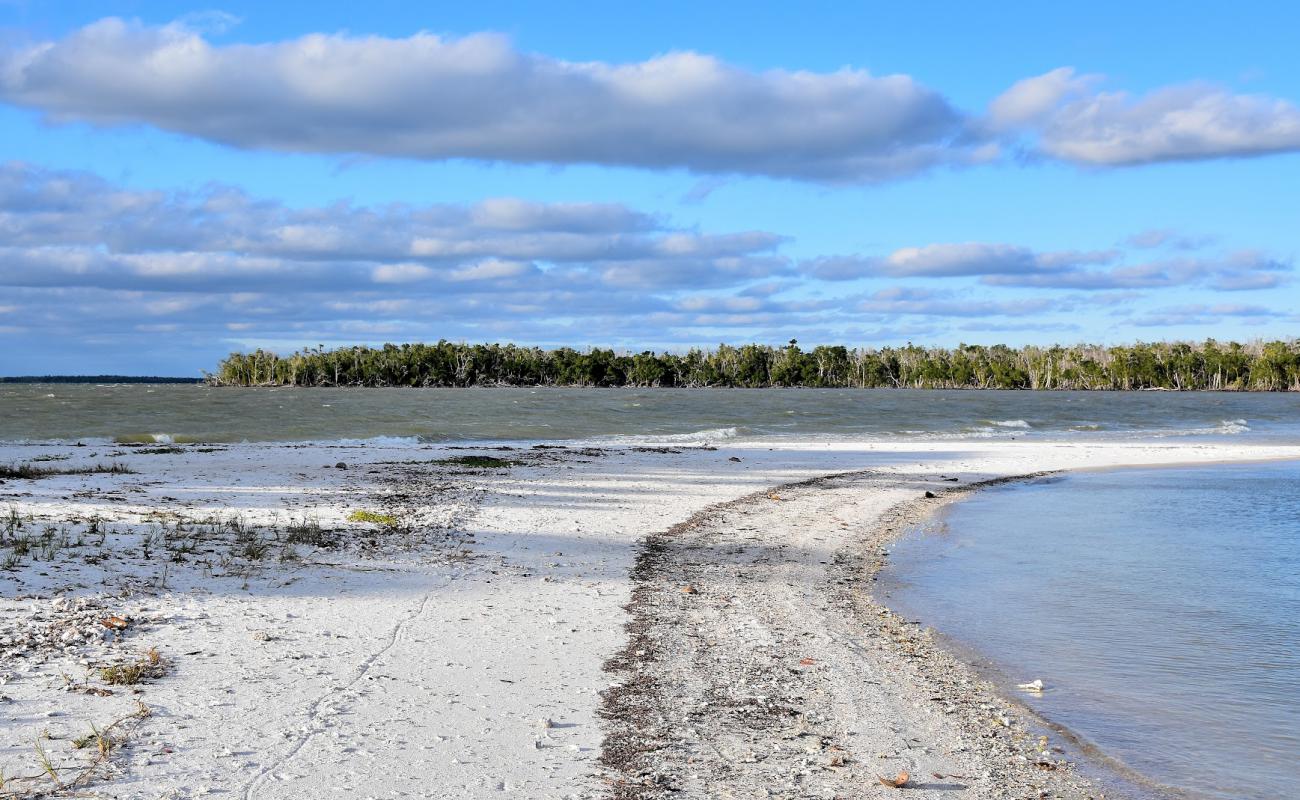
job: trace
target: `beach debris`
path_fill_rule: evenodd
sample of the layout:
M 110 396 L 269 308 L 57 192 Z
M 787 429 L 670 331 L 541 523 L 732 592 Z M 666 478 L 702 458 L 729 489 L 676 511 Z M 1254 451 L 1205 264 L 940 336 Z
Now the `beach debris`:
M 777 493 L 772 493 L 767 496 L 774 501 L 781 501 L 782 499 Z
M 1036 679 L 1026 683 L 1017 684 L 1017 688 L 1030 693 L 1042 693 L 1045 688 L 1044 682 L 1040 679 Z
M 694 594 L 698 593 L 697 589 L 692 585 L 688 584 L 681 589 L 682 594 Z
M 891 778 L 877 774 L 876 776 L 879 782 L 883 785 L 892 788 L 904 788 L 910 780 L 910 776 L 908 772 L 904 770 L 899 772 L 894 778 Z
M 129 620 L 120 616 L 113 615 L 100 620 L 100 624 L 104 627 L 111 630 L 122 630 L 129 626 Z
M 936 498 L 936 494 L 931 491 L 926 491 L 924 495 L 925 498 L 930 499 Z
M 800 660 L 799 663 L 802 666 L 811 666 L 817 663 L 815 659 L 805 657 Z
M 341 461 L 335 464 L 336 469 L 344 470 L 348 469 L 347 463 Z
M 742 459 L 738 457 L 734 456 L 730 457 L 729 456 L 729 461 L 738 463 L 742 461 Z

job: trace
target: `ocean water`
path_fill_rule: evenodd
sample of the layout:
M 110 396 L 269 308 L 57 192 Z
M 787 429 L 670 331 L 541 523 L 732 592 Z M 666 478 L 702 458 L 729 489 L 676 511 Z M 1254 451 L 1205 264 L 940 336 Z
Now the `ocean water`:
M 327 389 L 215 388 L 198 385 L 0 385 L 0 441 L 115 439 L 126 441 L 322 441 L 397 438 L 413 441 L 588 439 L 614 438 L 665 441 L 715 441 L 733 438 L 976 439 L 1044 438 L 1073 440 L 1166 437 L 1244 437 L 1259 441 L 1300 441 L 1300 394 L 1043 392 L 777 389 L 748 390 L 527 389 Z
M 1183 797 L 1252 799 L 1300 797 L 1300 463 L 1284 463 L 1088 473 L 979 492 L 896 544 L 881 584 L 888 603 L 955 640 L 996 678 L 1049 720 L 1062 725 L 1102 753 Z M 1047 687 L 1040 697 L 1014 690 L 1014 684 L 1042 679 Z

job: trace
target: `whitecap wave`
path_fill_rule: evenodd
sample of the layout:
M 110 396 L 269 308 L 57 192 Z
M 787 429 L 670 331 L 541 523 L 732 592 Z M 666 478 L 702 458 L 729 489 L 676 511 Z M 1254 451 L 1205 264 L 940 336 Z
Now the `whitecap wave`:
M 201 442 L 200 438 L 178 434 L 158 432 L 160 433 L 138 433 L 124 434 L 113 437 L 113 442 L 117 444 L 159 444 L 196 443 Z
M 993 421 L 991 424 L 996 427 L 1002 428 L 1027 429 L 1031 428 L 1031 424 L 1022 419 L 1012 419 L 1014 420 Z
M 1250 432 L 1251 429 L 1246 419 L 1233 419 L 1231 420 L 1221 420 L 1219 424 L 1214 426 L 1178 429 L 1154 430 L 1137 430 L 1128 432 L 1129 437 L 1154 436 L 1160 437 L 1238 435 Z
M 662 434 L 616 435 L 604 438 L 610 441 L 616 441 L 622 443 L 649 444 L 706 444 L 712 442 L 738 439 L 744 437 L 754 435 L 754 431 L 744 426 L 706 429 L 688 433 L 676 434 Z
M 293 444 L 310 444 L 326 446 L 347 447 L 384 447 L 397 448 L 416 447 L 430 443 L 430 441 L 418 436 L 376 436 L 363 438 L 347 438 L 328 440 L 321 440 L 302 442 L 289 442 Z

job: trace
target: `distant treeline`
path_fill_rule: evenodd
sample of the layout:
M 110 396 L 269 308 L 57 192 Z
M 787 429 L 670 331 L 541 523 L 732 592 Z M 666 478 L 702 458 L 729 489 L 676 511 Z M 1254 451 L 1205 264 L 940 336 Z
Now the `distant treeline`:
M 1210 340 L 1203 343 L 1141 343 L 1128 346 L 1022 347 L 962 345 L 951 349 L 914 346 L 852 349 L 841 346 L 820 346 L 805 352 L 793 341 L 783 348 L 755 344 L 691 350 L 683 354 L 645 352 L 627 354 L 608 349 L 545 349 L 507 344 L 460 344 L 447 342 L 304 350 L 285 357 L 264 351 L 231 354 L 207 380 L 214 385 L 366 386 L 377 387 L 559 386 L 634 387 L 849 387 L 1130 390 L 1152 389 L 1204 390 L 1300 391 L 1300 342 L 1220 343 Z
M 201 383 L 205 380 L 201 378 L 144 376 L 96 375 L 50 375 L 46 376 L 26 376 L 0 377 L 0 383 L 25 383 L 75 384 L 104 383 L 137 384 L 192 384 Z

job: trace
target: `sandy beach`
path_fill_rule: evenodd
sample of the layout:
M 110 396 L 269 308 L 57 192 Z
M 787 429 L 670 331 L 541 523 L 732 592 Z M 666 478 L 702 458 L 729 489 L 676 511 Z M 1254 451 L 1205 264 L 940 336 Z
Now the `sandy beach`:
M 946 441 L 856 444 L 789 441 L 692 446 L 533 444 L 494 447 L 262 444 L 197 446 L 5 445 L 0 464 L 62 469 L 116 464 L 128 471 L 0 480 L 0 734 L 1 798 L 54 792 L 110 798 L 493 797 L 889 797 L 899 792 L 878 780 L 907 772 L 907 797 L 1096 797 L 1105 794 L 1028 712 L 871 596 L 871 578 L 888 557 L 888 542 L 933 510 L 983 483 L 1048 471 L 1300 457 L 1300 447 L 1178 442 L 1079 443 Z

